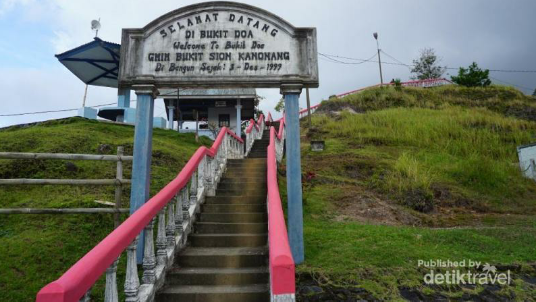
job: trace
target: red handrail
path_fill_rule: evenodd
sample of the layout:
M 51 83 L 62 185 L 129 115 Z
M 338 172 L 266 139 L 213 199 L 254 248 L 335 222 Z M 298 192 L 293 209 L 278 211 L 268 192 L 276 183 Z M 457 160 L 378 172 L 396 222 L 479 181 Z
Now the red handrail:
M 268 235 L 269 247 L 269 263 L 272 293 L 273 295 L 290 294 L 295 294 L 295 264 L 290 249 L 285 221 L 282 208 L 277 178 L 277 169 L 275 149 L 275 139 L 276 135 L 274 127 L 270 127 L 270 141 L 267 152 L 267 181 L 268 203 L 268 227 L 269 231 Z M 280 121 L 280 129 L 282 129 L 284 124 L 284 117 Z
M 149 200 L 133 214 L 59 278 L 42 288 L 37 295 L 36 302 L 76 302 L 80 299 L 106 270 L 119 256 L 145 227 L 174 196 L 187 184 L 195 170 L 205 155 L 215 157 L 227 133 L 243 144 L 243 140 L 227 128 L 223 127 L 211 148 L 201 147 L 196 151 L 175 179 L 168 184 L 157 194 Z
M 436 79 L 415 80 L 412 81 L 402 82 L 401 81 L 400 85 L 405 86 L 410 86 L 414 84 L 428 83 L 439 82 L 443 81 L 449 83 L 449 84 L 453 84 L 453 82 L 447 79 L 443 78 L 438 78 Z M 381 86 L 381 84 L 377 84 L 377 85 L 368 86 L 366 87 L 351 91 L 347 92 L 337 95 L 337 98 L 339 98 L 352 94 L 365 90 Z M 384 86 L 395 85 L 395 83 L 385 83 L 383 84 Z
M 255 126 L 258 131 L 259 129 L 259 125 L 264 122 L 264 116 L 262 113 L 259 117 L 257 122 L 254 121 L 254 119 L 250 119 L 250 123 L 246 130 L 246 133 L 250 133 L 252 130 L 253 126 Z

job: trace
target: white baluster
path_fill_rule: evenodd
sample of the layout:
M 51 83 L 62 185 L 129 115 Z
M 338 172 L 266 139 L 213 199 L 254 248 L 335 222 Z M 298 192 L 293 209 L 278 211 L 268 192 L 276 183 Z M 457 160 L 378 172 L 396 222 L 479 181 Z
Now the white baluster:
M 175 229 L 176 231 L 174 212 L 174 206 L 173 202 L 170 202 L 168 206 L 168 215 L 166 231 L 167 239 L 167 246 L 171 248 L 175 248 Z
M 124 285 L 125 297 L 126 295 L 125 302 L 138 302 L 138 292 L 140 284 L 138 275 L 137 266 L 137 260 L 136 252 L 139 235 L 130 244 L 127 249 L 127 258 L 126 277 Z
M 157 264 L 160 265 L 165 265 L 167 256 L 166 249 L 167 245 L 166 230 L 166 226 L 165 215 L 167 208 L 167 206 L 160 210 L 158 217 L 158 222 L 157 235 L 156 244 L 157 250 L 156 254 Z
M 181 196 L 180 196 L 182 201 L 183 219 L 186 222 L 190 221 L 190 216 L 189 209 L 190 205 L 189 202 L 189 198 L 187 190 L 187 187 L 186 187 L 181 190 Z
M 154 250 L 153 230 L 156 217 L 154 217 L 145 228 L 145 235 L 143 265 L 144 273 L 143 271 L 142 282 L 145 284 L 154 284 L 156 280 L 155 272 L 156 260 Z
M 206 194 L 208 196 L 214 196 L 215 194 L 214 174 L 214 170 L 213 166 L 214 166 L 216 161 L 215 159 L 210 157 L 211 156 L 206 156 L 206 169 L 204 174 L 205 178 L 205 183 L 206 187 L 205 190 L 207 191 Z
M 117 283 L 116 274 L 117 270 L 118 260 L 115 260 L 109 268 L 107 268 L 106 273 L 106 277 L 105 296 L 104 301 L 107 302 L 118 302 L 118 296 Z
M 91 297 L 91 292 L 92 288 L 90 288 L 82 297 L 79 301 L 80 302 L 90 302 L 91 300 L 90 295 Z
M 181 193 L 183 191 L 181 191 L 175 195 L 176 204 L 175 207 L 176 212 L 175 217 L 175 227 L 178 235 L 179 234 L 183 233 L 183 208 L 182 204 Z
M 191 179 L 190 194 L 190 204 L 194 204 L 193 205 L 197 204 L 198 186 L 198 181 L 197 172 L 194 172 L 192 175 Z

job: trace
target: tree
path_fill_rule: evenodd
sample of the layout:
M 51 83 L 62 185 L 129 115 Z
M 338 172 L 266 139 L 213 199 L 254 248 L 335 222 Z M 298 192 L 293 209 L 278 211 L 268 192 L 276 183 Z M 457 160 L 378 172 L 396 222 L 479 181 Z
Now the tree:
M 489 78 L 489 70 L 481 70 L 474 61 L 467 69 L 462 67 L 461 66 L 458 72 L 458 76 L 452 76 L 451 78 L 453 82 L 459 85 L 470 87 L 484 87 L 488 86 L 492 83 Z
M 218 135 L 221 129 L 220 128 L 215 122 L 210 122 L 206 124 L 208 129 L 211 133 L 215 140 Z
M 284 110 L 285 106 L 284 102 L 284 98 L 281 98 L 276 105 L 274 109 L 278 112 L 282 112 L 280 111 Z
M 438 65 L 441 60 L 435 53 L 435 50 L 432 48 L 425 48 L 420 51 L 420 55 L 419 59 L 413 61 L 414 68 L 410 71 L 417 75 L 410 77 L 413 79 L 423 80 L 428 79 L 433 79 L 440 78 L 443 74 L 447 68 Z
M 265 97 L 258 95 L 256 95 L 256 97 L 254 101 L 254 113 L 255 121 L 262 113 L 263 115 L 263 111 L 259 109 L 259 107 L 260 101 L 265 99 Z
M 536 89 L 535 89 L 532 96 L 535 97 L 536 97 Z

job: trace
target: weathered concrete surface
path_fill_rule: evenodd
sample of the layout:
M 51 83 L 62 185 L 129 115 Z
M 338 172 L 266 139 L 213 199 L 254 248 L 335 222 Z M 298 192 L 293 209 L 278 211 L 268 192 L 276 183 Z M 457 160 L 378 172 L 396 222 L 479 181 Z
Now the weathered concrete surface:
M 176 88 L 177 86 L 221 88 L 230 87 L 279 87 L 284 83 L 302 84 L 306 87 L 318 87 L 318 70 L 316 32 L 316 28 L 297 28 L 271 13 L 253 6 L 231 2 L 208 2 L 184 7 L 160 17 L 141 29 L 123 29 L 122 39 L 120 73 L 119 79 L 121 87 L 127 87 L 137 83 L 154 83 L 159 88 Z

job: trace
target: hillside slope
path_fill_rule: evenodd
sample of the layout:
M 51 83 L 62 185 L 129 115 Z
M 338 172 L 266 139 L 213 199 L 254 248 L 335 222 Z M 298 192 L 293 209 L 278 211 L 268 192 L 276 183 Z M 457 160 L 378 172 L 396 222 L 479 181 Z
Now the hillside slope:
M 88 214 L 84 215 L 0 215 L 0 301 L 34 301 L 37 291 L 43 286 L 57 278 L 113 229 L 113 216 L 109 214 Z M 22 127 L 16 127 L 0 130 L 0 152 L 40 152 L 102 154 L 116 154 L 117 146 L 124 146 L 126 155 L 132 155 L 134 127 L 130 126 L 99 122 L 78 118 L 63 119 Z M 105 207 L 94 200 L 114 201 L 114 188 L 110 186 L 0 186 L 0 208 L 36 207 L 42 208 Z M 101 178 L 115 178 L 115 162 L 43 160 L 0 160 L 0 178 L 73 178 L 78 179 Z M 193 134 L 180 134 L 174 131 L 154 129 L 151 194 L 154 194 L 175 177 L 200 144 L 195 142 Z M 95 301 L 102 299 L 103 280 L 93 288 Z M 130 186 L 125 186 L 123 193 L 123 207 L 129 207 Z M 123 288 L 123 262 L 119 268 L 118 287 Z M 124 163 L 125 178 L 131 178 L 131 163 Z M 201 142 L 207 145 L 211 143 L 208 139 L 202 138 Z
M 400 91 L 393 88 L 373 89 L 338 100 L 324 101 L 313 118 L 313 128 L 302 126 L 302 159 L 304 178 L 304 197 L 306 262 L 297 268 L 300 273 L 300 296 L 303 301 L 318 301 L 338 297 L 342 300 L 351 297 L 372 300 L 435 300 L 439 299 L 478 300 L 488 297 L 496 299 L 534 301 L 536 289 L 536 183 L 521 176 L 517 160 L 516 146 L 533 142 L 536 124 L 528 108 L 533 108 L 535 100 L 509 88 L 493 87 L 485 89 L 471 89 L 452 86 L 430 89 L 404 88 Z M 504 271 L 510 269 L 515 276 L 513 284 L 503 287 L 425 286 L 422 279 L 428 270 L 418 265 L 419 261 L 432 259 L 459 261 L 465 259 L 489 263 Z M 322 152 L 310 152 L 310 140 L 325 140 L 326 149 Z

